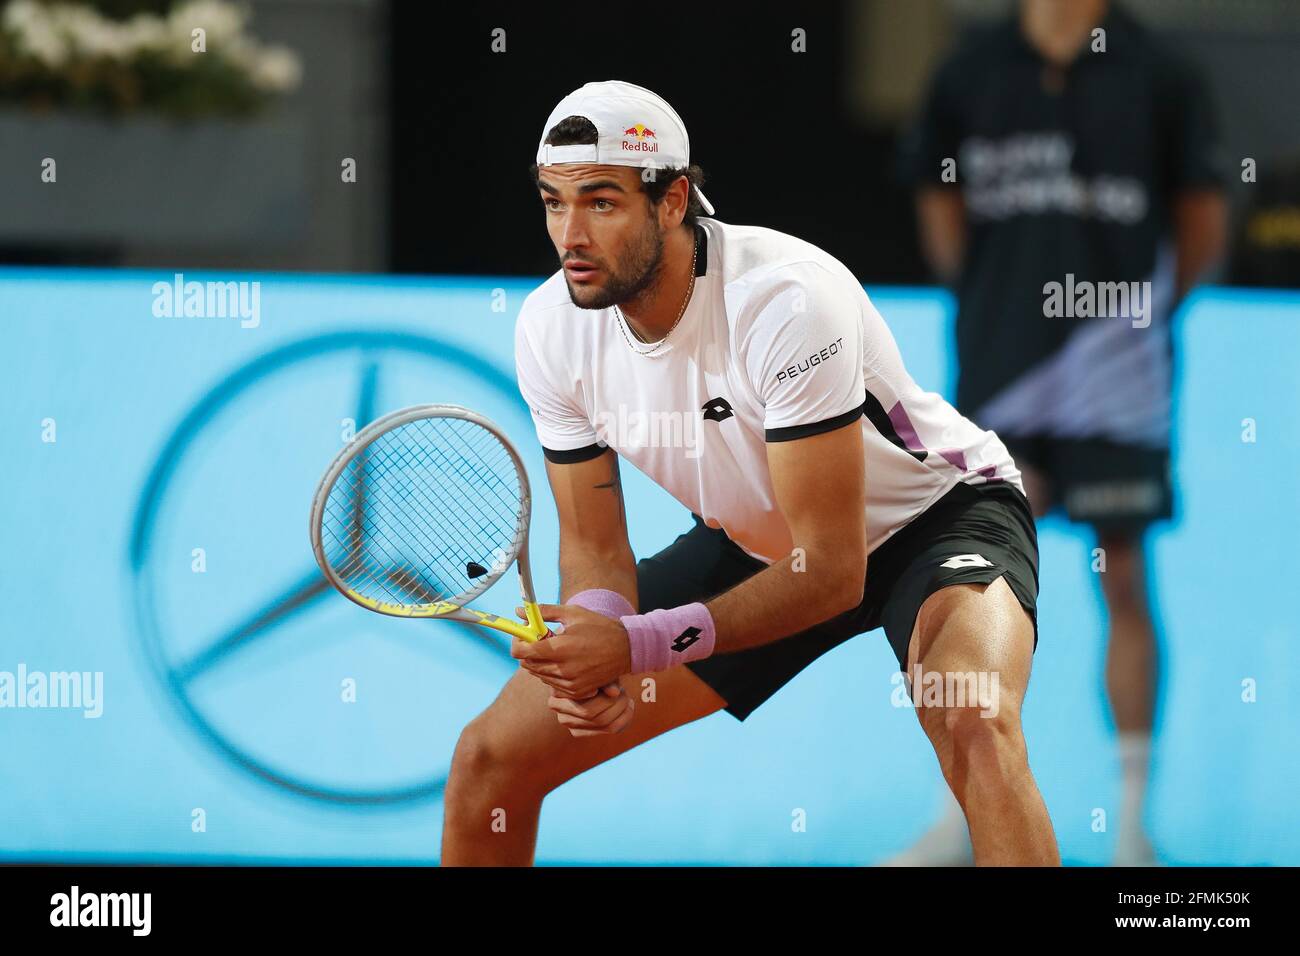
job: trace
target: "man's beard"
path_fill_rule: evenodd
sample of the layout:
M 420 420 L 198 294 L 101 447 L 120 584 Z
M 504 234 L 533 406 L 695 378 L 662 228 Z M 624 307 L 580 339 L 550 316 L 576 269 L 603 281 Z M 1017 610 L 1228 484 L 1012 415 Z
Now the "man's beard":
M 571 299 L 576 306 L 585 309 L 604 309 L 617 304 L 623 304 L 642 295 L 659 281 L 664 251 L 664 235 L 654 220 L 649 219 L 645 228 L 620 259 L 616 268 L 606 270 L 604 286 L 596 288 L 568 284 Z

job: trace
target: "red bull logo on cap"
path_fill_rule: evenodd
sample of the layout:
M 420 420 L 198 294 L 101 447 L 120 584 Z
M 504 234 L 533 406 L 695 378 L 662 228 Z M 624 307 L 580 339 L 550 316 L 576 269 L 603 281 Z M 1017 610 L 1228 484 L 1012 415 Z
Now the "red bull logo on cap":
M 623 150 L 627 151 L 658 152 L 658 143 L 647 142 L 648 138 L 657 138 L 655 132 L 642 124 L 638 123 L 626 129 L 624 133 L 624 139 L 622 145 Z M 628 137 L 634 137 L 635 141 L 629 142 Z

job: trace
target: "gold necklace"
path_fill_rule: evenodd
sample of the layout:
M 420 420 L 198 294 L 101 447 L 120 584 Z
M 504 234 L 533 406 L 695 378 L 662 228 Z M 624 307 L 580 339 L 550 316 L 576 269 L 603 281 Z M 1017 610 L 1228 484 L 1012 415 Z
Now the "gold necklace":
M 634 353 L 644 356 L 653 356 L 664 345 L 683 317 L 693 291 L 698 251 L 698 238 L 696 238 L 693 253 L 688 288 L 678 315 L 673 324 L 663 337 L 648 350 L 641 350 L 636 347 L 627 333 L 627 322 L 617 304 L 614 305 L 619 327 L 628 346 Z

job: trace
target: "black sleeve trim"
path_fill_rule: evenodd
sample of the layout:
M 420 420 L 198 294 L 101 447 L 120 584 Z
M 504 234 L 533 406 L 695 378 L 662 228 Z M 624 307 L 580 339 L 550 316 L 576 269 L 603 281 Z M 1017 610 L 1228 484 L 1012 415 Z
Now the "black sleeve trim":
M 794 440 L 811 436 L 834 430 L 846 426 L 864 414 L 864 408 L 861 406 L 842 414 L 816 423 L 796 425 L 765 430 L 765 438 L 767 442 L 780 442 Z
M 555 450 L 543 447 L 544 456 L 550 462 L 558 464 L 575 464 L 591 460 L 600 456 L 607 450 L 608 446 L 599 442 L 579 448 L 568 450 Z

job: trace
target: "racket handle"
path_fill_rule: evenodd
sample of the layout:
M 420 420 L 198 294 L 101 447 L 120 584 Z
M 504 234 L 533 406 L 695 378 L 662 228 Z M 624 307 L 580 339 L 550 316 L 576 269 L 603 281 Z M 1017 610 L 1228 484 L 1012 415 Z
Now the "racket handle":
M 543 619 L 539 606 L 533 602 L 525 601 L 523 608 L 525 620 L 529 628 L 538 636 L 535 640 L 544 640 L 553 633 L 549 625 Z

